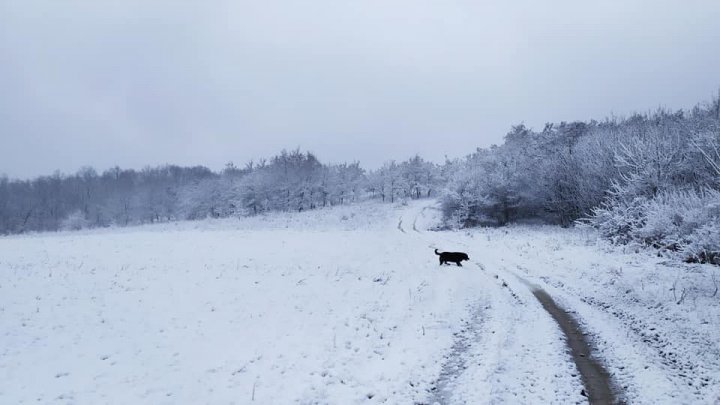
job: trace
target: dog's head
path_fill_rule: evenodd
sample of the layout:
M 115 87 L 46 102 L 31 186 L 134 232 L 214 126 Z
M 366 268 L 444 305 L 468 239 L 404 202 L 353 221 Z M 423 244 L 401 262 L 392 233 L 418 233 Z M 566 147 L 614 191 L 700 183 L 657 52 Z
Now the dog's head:
M 470 260 L 468 255 L 463 253 L 463 260 L 469 261 Z

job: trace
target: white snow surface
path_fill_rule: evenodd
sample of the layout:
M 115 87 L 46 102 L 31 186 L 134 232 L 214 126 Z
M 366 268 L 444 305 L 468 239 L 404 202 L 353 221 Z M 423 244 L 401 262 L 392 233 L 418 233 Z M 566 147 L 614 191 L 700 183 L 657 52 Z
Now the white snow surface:
M 0 237 L 0 403 L 123 404 L 277 404 L 584 403 L 582 383 L 558 327 L 533 296 L 529 284 L 542 288 L 581 322 L 626 403 L 718 403 L 720 399 L 720 293 L 713 294 L 720 279 L 717 267 L 664 262 L 649 251 L 628 251 L 602 243 L 592 231 L 541 226 L 521 226 L 463 231 L 428 231 L 438 220 L 432 200 L 394 206 L 369 203 L 308 212 L 88 231 Z M 463 266 L 439 266 L 433 249 L 467 251 L 472 259 Z

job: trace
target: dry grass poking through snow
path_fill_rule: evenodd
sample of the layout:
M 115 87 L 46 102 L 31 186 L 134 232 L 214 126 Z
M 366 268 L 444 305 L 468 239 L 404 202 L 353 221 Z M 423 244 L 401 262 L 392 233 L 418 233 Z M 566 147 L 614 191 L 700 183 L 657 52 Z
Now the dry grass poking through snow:
M 577 315 L 632 403 L 685 403 L 717 400 L 720 383 L 720 295 L 714 292 L 718 268 L 665 263 L 647 254 L 624 253 L 597 241 L 591 234 L 549 227 L 515 227 L 464 232 L 424 232 L 432 220 L 426 201 L 406 207 L 368 204 L 312 212 L 69 233 L 0 237 L 0 403 L 248 403 L 254 398 L 256 403 L 409 403 L 426 401 L 445 364 L 462 366 L 443 386 L 452 401 L 574 402 L 581 400 L 579 380 L 554 323 L 513 274 L 543 285 L 555 300 Z M 464 267 L 439 267 L 431 248 L 466 248 L 473 260 Z M 452 362 L 455 335 L 465 338 L 461 361 Z M 473 319 L 472 337 L 461 330 Z

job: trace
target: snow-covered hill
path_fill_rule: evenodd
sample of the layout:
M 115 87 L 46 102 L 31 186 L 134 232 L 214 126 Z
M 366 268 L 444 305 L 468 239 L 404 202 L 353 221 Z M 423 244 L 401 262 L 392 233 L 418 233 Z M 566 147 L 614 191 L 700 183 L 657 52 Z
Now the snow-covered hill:
M 0 238 L 0 403 L 154 404 L 199 403 L 400 403 L 570 403 L 587 401 L 581 394 L 583 384 L 557 326 L 532 295 L 532 285 L 542 287 L 580 320 L 623 398 L 635 403 L 712 403 L 720 398 L 720 349 L 720 295 L 713 296 L 715 267 L 665 264 L 645 253 L 625 253 L 599 243 L 591 233 L 547 227 L 516 227 L 455 232 L 427 232 L 437 212 L 430 201 L 401 206 L 367 204 L 301 213 L 128 228 Z M 472 260 L 463 267 L 439 266 L 432 249 L 468 251 Z

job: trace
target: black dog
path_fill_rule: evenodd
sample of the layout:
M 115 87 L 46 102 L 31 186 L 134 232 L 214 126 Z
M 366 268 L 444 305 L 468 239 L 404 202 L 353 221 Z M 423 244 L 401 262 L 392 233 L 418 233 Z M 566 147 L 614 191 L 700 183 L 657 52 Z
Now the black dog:
M 450 262 L 455 262 L 457 266 L 462 266 L 461 263 L 464 260 L 469 260 L 468 254 L 461 252 L 445 252 L 439 253 L 437 249 L 435 249 L 435 254 L 439 256 L 440 265 Z

